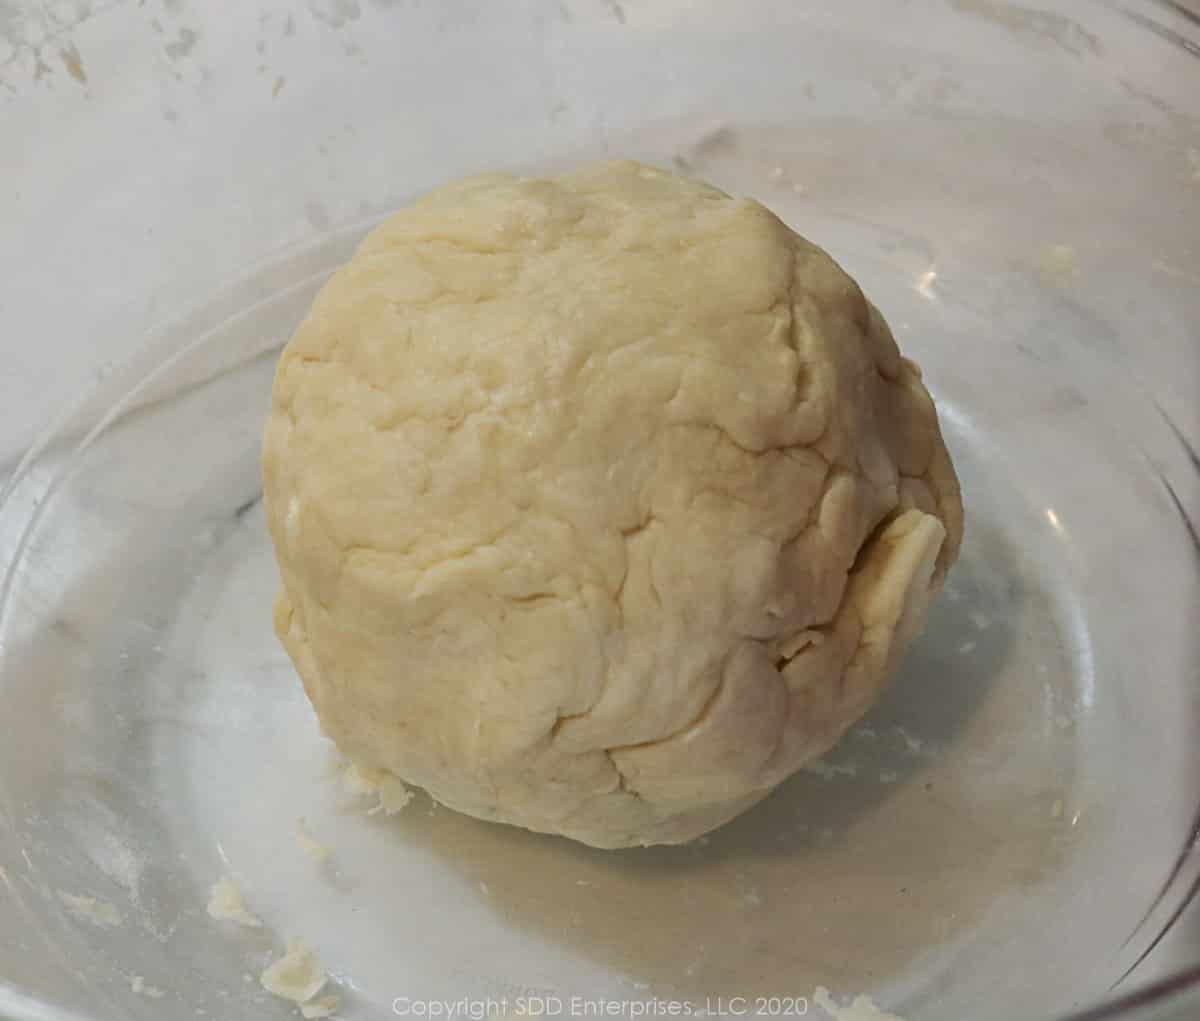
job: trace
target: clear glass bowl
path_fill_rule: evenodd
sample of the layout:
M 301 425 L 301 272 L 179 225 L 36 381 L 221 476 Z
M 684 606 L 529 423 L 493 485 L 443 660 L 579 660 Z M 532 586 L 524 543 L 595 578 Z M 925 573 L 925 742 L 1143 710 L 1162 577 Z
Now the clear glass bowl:
M 1193 848 L 1200 795 L 1199 519 L 1200 297 L 1200 25 L 1180 3 L 859 2 L 853 5 L 659 0 L 195 5 L 18 6 L 0 22 L 13 54 L 0 50 L 0 124 L 17 145 L 4 160 L 0 264 L 16 365 L 5 392 L 17 439 L 43 398 L 33 382 L 52 372 L 74 381 L 137 349 L 31 449 L 0 496 L 0 1012 L 19 1018 L 292 1017 L 295 1008 L 260 989 L 256 975 L 294 937 L 316 948 L 340 991 L 342 1017 L 382 1017 L 439 999 L 529 996 L 681 1001 L 729 1014 L 818 1010 L 817 986 L 841 1003 L 860 993 L 910 1021 L 1054 1019 L 1140 984 L 1146 958 L 1189 901 L 1200 870 Z M 477 169 L 548 169 L 609 155 L 672 165 L 763 201 L 840 260 L 888 316 L 905 351 L 925 367 L 963 483 L 969 523 L 962 559 L 922 638 L 882 703 L 828 756 L 736 822 L 691 846 L 609 854 L 461 817 L 420 799 L 395 818 L 368 814 L 340 777 L 268 618 L 277 578 L 259 503 L 258 449 L 275 355 L 321 283 L 378 217 L 424 187 Z M 1088 1017 L 1193 1017 L 1196 976 L 1183 975 Z M 265 924 L 252 930 L 214 921 L 204 910 L 212 882 L 232 876 Z M 317 863 L 298 835 L 298 819 L 333 855 Z

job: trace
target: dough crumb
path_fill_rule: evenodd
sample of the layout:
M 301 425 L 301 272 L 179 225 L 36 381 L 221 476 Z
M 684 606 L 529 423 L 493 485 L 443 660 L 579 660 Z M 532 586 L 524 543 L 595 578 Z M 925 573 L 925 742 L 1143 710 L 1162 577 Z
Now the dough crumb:
M 219 921 L 230 921 L 244 926 L 257 928 L 262 926 L 262 921 L 246 908 L 240 889 L 229 878 L 222 878 L 212 885 L 206 912 L 213 918 Z
M 326 864 L 332 856 L 332 849 L 316 840 L 308 831 L 305 819 L 302 817 L 297 820 L 296 839 L 302 849 L 318 864 Z
M 63 890 L 58 890 L 57 895 L 70 913 L 79 919 L 102 928 L 113 928 L 121 925 L 124 919 L 119 910 L 111 903 L 90 896 L 73 894 Z
M 296 939 L 288 942 L 285 954 L 266 968 L 262 973 L 259 980 L 264 989 L 276 996 L 303 1005 L 315 997 L 327 983 L 327 977 L 316 955 L 304 944 Z
M 1060 282 L 1072 274 L 1074 270 L 1074 252 L 1070 246 L 1062 245 L 1054 245 L 1044 250 L 1039 259 L 1038 267 L 1039 273 L 1045 282 Z
M 878 1007 L 871 998 L 865 995 L 858 995 L 848 1004 L 844 1006 L 838 1004 L 828 989 L 822 986 L 816 989 L 812 998 L 813 1002 L 828 1014 L 832 1021 L 904 1021 L 899 1016 L 885 1011 Z
M 334 1014 L 340 1005 L 340 998 L 335 994 L 330 994 L 301 1005 L 299 1010 L 305 1019 L 316 1019 L 327 1018 Z
M 399 778 L 389 774 L 384 777 L 379 790 L 380 802 L 378 806 L 372 810 L 372 814 L 382 809 L 385 814 L 390 816 L 399 813 L 413 800 L 413 794 Z
M 379 800 L 367 810 L 367 815 L 375 815 L 382 812 L 390 816 L 402 811 L 413 799 L 413 794 L 399 778 L 383 770 L 349 764 L 343 776 L 343 785 L 347 792 L 356 798 L 375 794 Z

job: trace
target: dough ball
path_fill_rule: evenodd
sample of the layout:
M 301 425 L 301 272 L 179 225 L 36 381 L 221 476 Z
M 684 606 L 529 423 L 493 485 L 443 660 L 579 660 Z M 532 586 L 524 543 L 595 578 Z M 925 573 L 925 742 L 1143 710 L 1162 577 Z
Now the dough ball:
M 758 204 L 628 161 L 548 179 L 482 176 L 433 192 L 378 227 L 324 288 L 279 362 L 264 452 L 266 505 L 283 580 L 275 624 L 327 734 L 356 763 L 390 772 L 456 810 L 609 848 L 686 841 L 730 820 L 831 744 L 869 707 L 915 633 L 960 544 L 962 513 L 958 485 L 918 368 L 901 357 L 884 319 L 833 260 Z

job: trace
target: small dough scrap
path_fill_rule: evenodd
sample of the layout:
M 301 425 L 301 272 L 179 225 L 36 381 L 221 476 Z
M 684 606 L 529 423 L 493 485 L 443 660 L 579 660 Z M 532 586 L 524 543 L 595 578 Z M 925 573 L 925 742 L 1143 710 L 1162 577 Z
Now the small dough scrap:
M 608 848 L 688 841 L 735 817 L 829 747 L 871 706 L 920 628 L 962 541 L 962 505 L 956 476 L 918 367 L 902 356 L 882 315 L 831 257 L 758 204 L 651 167 L 622 161 L 547 179 L 488 175 L 437 189 L 383 223 L 324 287 L 278 363 L 263 453 L 266 511 L 283 581 L 274 621 L 324 729 L 369 785 L 391 776 L 462 812 Z
M 343 786 L 355 799 L 369 794 L 377 797 L 376 803 L 367 810 L 367 815 L 375 815 L 382 811 L 387 815 L 397 814 L 411 802 L 413 795 L 405 783 L 392 773 L 382 769 L 366 767 L 351 762 L 346 768 L 343 777 Z
M 219 921 L 229 921 L 248 927 L 261 927 L 263 922 L 246 907 L 240 888 L 230 878 L 222 878 L 212 885 L 206 912 L 213 918 Z
M 848 1004 L 844 1006 L 838 1004 L 827 988 L 818 986 L 813 996 L 813 1002 L 828 1014 L 831 1021 L 904 1021 L 900 1016 L 885 1011 L 878 1007 L 870 997 L 865 995 L 858 995 Z
M 382 810 L 386 815 L 393 815 L 402 811 L 412 800 L 414 795 L 399 778 L 391 774 L 387 774 L 384 778 L 379 790 L 380 798 L 378 809 L 372 811 Z
M 307 1019 L 319 1019 L 331 1017 L 337 1010 L 340 1004 L 340 998 L 335 994 L 329 994 L 306 1003 L 301 1004 L 300 1009 L 301 1015 Z
M 326 973 L 314 952 L 303 943 L 297 940 L 288 941 L 285 954 L 265 969 L 260 976 L 260 983 L 264 989 L 278 997 L 302 1004 L 312 1000 L 322 989 L 328 980 Z

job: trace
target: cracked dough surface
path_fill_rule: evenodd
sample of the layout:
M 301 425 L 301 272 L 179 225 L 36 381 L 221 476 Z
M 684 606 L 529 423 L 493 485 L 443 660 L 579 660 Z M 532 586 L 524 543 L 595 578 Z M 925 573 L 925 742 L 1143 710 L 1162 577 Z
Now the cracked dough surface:
M 875 701 L 957 553 L 963 522 L 958 484 L 917 366 L 901 357 L 884 319 L 834 261 L 760 205 L 637 163 L 615 163 L 545 180 L 491 175 L 434 191 L 380 226 L 324 288 L 279 362 L 264 450 L 266 507 L 283 580 L 275 622 L 326 732 L 353 761 L 391 772 L 456 810 L 606 847 L 685 841 L 728 821 L 830 745 Z

